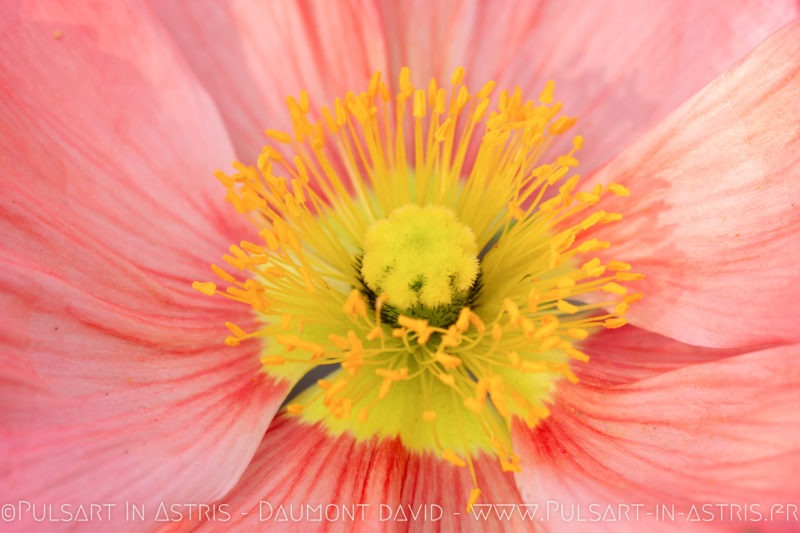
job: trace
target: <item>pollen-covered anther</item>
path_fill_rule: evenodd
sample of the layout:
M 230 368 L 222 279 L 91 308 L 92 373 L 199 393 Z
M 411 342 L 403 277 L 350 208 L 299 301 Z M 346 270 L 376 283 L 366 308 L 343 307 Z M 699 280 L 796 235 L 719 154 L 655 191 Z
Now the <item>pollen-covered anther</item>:
M 440 341 L 440 345 L 443 349 L 456 347 L 460 345 L 462 341 L 462 335 L 456 327 L 455 325 L 451 325 L 441 336 Z
M 468 409 L 477 415 L 481 415 L 486 404 L 485 398 L 473 397 L 468 397 L 463 400 L 463 405 Z
M 583 363 L 588 363 L 590 359 L 588 355 L 572 347 L 566 347 L 565 352 L 572 358 Z
M 620 317 L 615 318 L 611 318 L 607 319 L 603 322 L 603 326 L 608 329 L 614 329 L 622 327 L 628 323 L 627 319 Z
M 408 368 L 402 368 L 398 369 L 376 369 L 375 372 L 376 375 L 394 381 L 396 381 L 408 379 Z
M 292 415 L 296 416 L 301 414 L 304 408 L 304 406 L 296 402 L 291 402 L 293 403 L 288 404 L 286 408 L 287 412 L 288 412 Z
M 192 285 L 193 288 L 204 294 L 209 296 L 213 296 L 216 292 L 217 287 L 215 283 L 211 282 L 199 282 L 195 281 Z
M 641 280 L 645 278 L 644 274 L 640 273 L 627 272 L 623 271 L 616 273 L 615 278 L 618 281 L 637 281 Z
M 615 260 L 611 260 L 607 265 L 609 270 L 616 271 L 627 271 L 631 270 L 632 266 L 630 264 Z
M 467 307 L 463 307 L 459 313 L 459 315 L 455 325 L 456 330 L 461 333 L 466 332 L 469 327 L 470 323 L 471 310 Z
M 511 327 L 520 327 L 521 323 L 522 315 L 517 305 L 509 298 L 505 298 L 503 301 L 503 308 L 508 315 L 509 319 L 508 325 Z
M 509 202 L 508 207 L 510 213 L 512 217 L 516 220 L 522 220 L 525 216 L 525 212 L 521 209 L 519 205 L 513 202 Z
M 527 426 L 531 428 L 535 427 L 540 421 L 550 417 L 550 410 L 542 403 L 533 403 L 525 414 L 524 418 Z
M 495 341 L 499 341 L 502 338 L 503 334 L 503 330 L 502 326 L 498 323 L 494 323 L 492 326 L 491 338 Z
M 388 395 L 393 382 L 405 380 L 409 379 L 408 368 L 390 369 L 385 369 L 381 368 L 375 370 L 375 375 L 383 378 L 378 394 L 378 399 L 384 399 Z
M 418 344 L 425 345 L 428 341 L 435 330 L 435 329 L 430 326 L 427 320 L 423 319 L 416 319 L 401 315 L 398 319 L 398 324 L 407 330 L 416 333 Z
M 478 488 L 473 488 L 470 493 L 470 496 L 467 503 L 466 508 L 467 513 L 472 513 L 473 507 L 477 502 L 481 494 L 481 490 Z
M 368 309 L 366 301 L 360 291 L 353 289 L 350 293 L 343 307 L 344 313 L 351 317 L 359 316 L 366 318 Z
M 561 341 L 561 337 L 556 335 L 552 335 L 554 336 L 546 337 L 544 340 L 539 346 L 539 350 L 542 352 L 548 351 L 556 347 Z
M 232 336 L 226 337 L 225 343 L 230 346 L 238 346 L 241 341 L 251 336 L 241 328 L 235 324 L 226 321 L 225 325 L 232 334 Z
M 568 336 L 577 340 L 583 340 L 588 337 L 589 333 L 586 329 L 576 328 L 570 328 L 565 332 Z
M 562 313 L 571 314 L 577 313 L 580 309 L 580 307 L 572 304 L 564 300 L 558 300 L 556 304 L 558 310 L 562 312 Z
M 365 362 L 365 358 L 363 342 L 358 337 L 354 331 L 350 330 L 346 339 L 341 339 L 345 341 L 337 346 L 343 346 L 344 354 L 341 363 L 342 368 L 348 371 L 349 375 L 355 375 Z
M 589 261 L 585 263 L 581 266 L 581 270 L 584 272 L 587 277 L 597 277 L 601 276 L 605 273 L 607 268 L 611 270 L 610 266 L 602 265 L 600 259 L 594 258 Z
M 434 360 L 441 364 L 445 368 L 451 370 L 457 368 L 461 365 L 462 361 L 459 357 L 441 352 L 439 352 L 434 355 Z
M 326 350 L 325 346 L 320 344 L 305 340 L 295 335 L 278 335 L 274 337 L 275 342 L 284 345 L 287 351 L 291 351 L 297 349 L 310 352 L 312 353 L 312 359 L 319 359 L 324 357 Z
M 466 462 L 460 457 L 451 449 L 445 449 L 442 453 L 442 457 L 447 461 L 455 466 L 460 467 L 466 467 Z
M 556 332 L 559 328 L 561 324 L 558 317 L 554 315 L 545 315 L 540 318 L 540 325 L 533 335 L 533 339 L 542 339 Z
M 616 183 L 612 183 L 607 186 L 609 191 L 618 196 L 625 197 L 630 196 L 630 191 L 624 186 Z
M 456 383 L 455 378 L 452 374 L 447 374 L 437 373 L 433 375 L 438 379 L 444 384 L 449 387 L 454 387 Z

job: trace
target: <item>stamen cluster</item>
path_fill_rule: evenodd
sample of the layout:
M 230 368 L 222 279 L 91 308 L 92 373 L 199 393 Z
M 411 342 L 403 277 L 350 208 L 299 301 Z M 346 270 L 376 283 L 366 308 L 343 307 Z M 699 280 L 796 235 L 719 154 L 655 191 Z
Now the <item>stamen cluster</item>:
M 394 93 L 377 73 L 364 93 L 349 93 L 330 107 L 312 111 L 306 94 L 287 100 L 294 127 L 292 133 L 266 132 L 277 145 L 265 147 L 255 168 L 236 162 L 234 174 L 217 173 L 232 204 L 258 227 L 260 242 L 233 245 L 224 260 L 244 277 L 213 265 L 212 270 L 227 286 L 223 291 L 214 282 L 195 283 L 196 289 L 250 305 L 263 324 L 252 332 L 228 322 L 230 346 L 253 338 L 262 340 L 264 371 L 276 378 L 295 381 L 314 366 L 337 363 L 342 367 L 285 407 L 308 422 L 322 422 L 333 433 L 349 432 L 359 438 L 398 436 L 411 449 L 434 450 L 454 465 L 471 468 L 476 485 L 471 504 L 479 495 L 471 459 L 481 453 L 493 453 L 505 470 L 518 471 L 520 462 L 512 450 L 509 427 L 515 417 L 533 426 L 550 413 L 547 405 L 555 384 L 562 379 L 577 382 L 572 365 L 589 361 L 579 344 L 597 329 L 622 327 L 628 306 L 641 296 L 629 293 L 624 283 L 643 278 L 626 263 L 606 258 L 610 243 L 591 238 L 593 226 L 618 222 L 622 215 L 594 209 L 604 194 L 629 196 L 627 188 L 614 184 L 579 190 L 575 155 L 584 139 L 575 136 L 563 155 L 551 157 L 576 121 L 561 115 L 561 104 L 553 102 L 553 83 L 548 83 L 538 102 L 524 101 L 519 90 L 500 93 L 496 109 L 490 110 L 493 81 L 472 95 L 463 84 L 464 70 L 455 72 L 448 90 L 433 79 L 426 89 L 416 89 L 406 68 L 402 71 Z

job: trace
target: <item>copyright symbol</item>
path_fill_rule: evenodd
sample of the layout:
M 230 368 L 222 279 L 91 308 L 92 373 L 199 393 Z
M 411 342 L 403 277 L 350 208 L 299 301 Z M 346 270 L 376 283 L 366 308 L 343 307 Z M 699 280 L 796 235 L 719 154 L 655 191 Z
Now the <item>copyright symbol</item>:
M 12 521 L 16 518 L 16 512 L 15 507 L 11 504 L 4 504 L 0 510 L 0 517 L 2 520 L 7 522 Z

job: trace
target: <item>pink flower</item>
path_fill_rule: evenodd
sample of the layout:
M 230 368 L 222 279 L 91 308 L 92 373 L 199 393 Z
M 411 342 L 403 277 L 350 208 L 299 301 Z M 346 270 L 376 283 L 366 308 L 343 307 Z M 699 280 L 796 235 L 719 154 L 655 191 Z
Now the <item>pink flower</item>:
M 737 2 L 708 6 L 690 2 L 534 3 L 215 3 L 132 5 L 13 1 L 0 8 L 0 179 L 2 320 L 0 331 L 0 520 L 4 526 L 66 528 L 112 520 L 114 530 L 149 530 L 176 521 L 186 526 L 350 529 L 533 529 L 535 523 L 552 530 L 709 527 L 791 530 L 800 527 L 800 266 L 800 143 L 800 27 L 794 2 Z M 626 313 L 630 326 L 593 333 L 580 348 L 592 361 L 570 365 L 580 381 L 559 380 L 547 403 L 551 416 L 530 425 L 513 416 L 510 437 L 522 470 L 505 473 L 494 456 L 478 451 L 471 459 L 476 474 L 395 438 L 357 438 L 277 412 L 293 383 L 264 373 L 258 341 L 225 346 L 225 321 L 253 331 L 260 327 L 248 307 L 222 298 L 206 298 L 191 287 L 231 244 L 256 237 L 247 219 L 230 207 L 212 173 L 238 159 L 255 164 L 266 128 L 291 131 L 283 99 L 305 89 L 316 106 L 365 87 L 376 70 L 393 80 L 406 64 L 421 88 L 434 76 L 444 85 L 458 66 L 466 66 L 467 84 L 476 91 L 489 79 L 535 98 L 550 79 L 586 141 L 580 155 L 584 192 L 613 181 L 632 191 L 631 197 L 606 196 L 598 206 L 624 220 L 591 228 L 584 236 L 614 243 L 600 261 L 625 260 L 647 276 L 634 287 L 645 296 Z M 536 520 L 490 518 L 487 522 L 463 510 L 478 479 L 481 505 L 526 503 Z M 330 503 L 337 519 L 280 523 L 279 512 L 316 513 Z

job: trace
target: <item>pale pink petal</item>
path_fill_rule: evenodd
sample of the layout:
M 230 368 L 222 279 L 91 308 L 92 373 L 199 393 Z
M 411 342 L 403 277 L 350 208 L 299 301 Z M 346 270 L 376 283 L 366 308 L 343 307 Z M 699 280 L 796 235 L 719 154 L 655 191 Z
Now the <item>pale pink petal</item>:
M 401 67 L 410 66 L 415 82 L 424 87 L 431 76 L 446 82 L 456 67 L 466 67 L 470 86 L 477 88 L 490 79 L 498 80 L 499 88 L 521 86 L 528 96 L 535 97 L 550 78 L 557 82 L 557 97 L 564 102 L 566 111 L 581 118 L 581 130 L 588 140 L 580 157 L 586 170 L 605 162 L 775 30 L 800 14 L 796 2 L 747 0 L 707 5 L 688 0 L 666 3 L 653 0 L 632 3 L 624 0 L 591 4 L 580 1 L 513 2 L 441 1 L 261 2 L 242 0 L 223 6 L 213 2 L 154 2 L 154 7 L 217 102 L 233 135 L 240 157 L 251 160 L 264 143 L 263 129 L 290 127 L 284 108 L 284 98 L 307 88 L 314 104 L 323 105 L 351 90 L 362 91 L 371 72 L 380 69 L 386 78 L 394 81 Z
M 501 89 L 520 86 L 529 97 L 536 97 L 548 79 L 556 81 L 556 97 L 564 103 L 566 113 L 579 117 L 579 129 L 587 141 L 580 155 L 583 169 L 590 170 L 609 159 L 751 49 L 773 31 L 799 14 L 797 2 L 745 0 L 709 4 L 685 0 L 675 2 L 619 0 L 596 2 L 554 0 L 541 2 L 431 2 L 420 0 L 409 2 L 379 1 L 391 72 L 410 65 L 417 83 L 425 84 L 431 75 L 448 79 L 455 67 L 465 66 L 471 86 L 480 87 L 487 79 L 495 79 Z
M 800 88 L 800 22 L 775 34 L 744 60 L 671 115 L 660 126 L 599 172 L 587 186 L 616 181 L 629 187 L 632 196 L 601 203 L 599 207 L 625 216 L 620 223 L 597 227 L 588 237 L 611 241 L 610 255 L 631 263 L 648 277 L 636 287 L 644 293 L 644 299 L 632 306 L 629 316 L 637 325 L 692 344 L 708 346 L 752 346 L 800 340 L 797 320 L 800 315 L 800 209 L 800 108 L 796 104 Z
M 217 505 L 225 504 L 231 519 L 225 523 L 226 529 L 249 531 L 256 527 L 292 531 L 324 530 L 329 531 L 491 531 L 507 529 L 510 522 L 477 519 L 465 509 L 473 484 L 468 469 L 456 467 L 428 453 L 408 451 L 398 439 L 380 439 L 358 442 L 346 434 L 336 437 L 330 436 L 322 427 L 306 425 L 291 417 L 278 416 L 270 428 L 252 463 L 234 490 Z M 477 478 L 483 489 L 482 503 L 515 503 L 520 499 L 510 474 L 503 473 L 494 458 L 482 456 L 475 461 Z M 218 523 L 208 523 L 209 531 L 219 527 Z M 308 507 L 321 506 L 321 510 L 309 511 Z M 314 519 L 320 511 L 322 520 Z
M 205 500 L 220 497 L 235 483 L 253 453 L 288 384 L 276 385 L 259 374 L 258 345 L 230 349 L 223 345 L 225 319 L 247 326 L 254 319 L 244 307 L 209 299 L 190 289 L 193 278 L 209 276 L 208 267 L 237 231 L 222 201 L 224 190 L 210 177 L 215 167 L 229 164 L 233 152 L 213 105 L 148 14 L 116 3 L 12 3 L 2 7 L 0 50 L 0 235 L 0 309 L 0 491 L 4 502 L 22 499 L 36 503 L 137 502 L 150 505 L 163 498 Z M 14 524 L 28 529 L 31 516 Z
M 284 121 L 288 116 L 284 109 L 276 110 L 265 105 L 263 95 L 255 82 L 247 61 L 244 43 L 231 8 L 233 2 L 210 0 L 175 1 L 155 0 L 150 4 L 166 28 L 172 35 L 186 60 L 214 99 L 230 134 L 239 159 L 246 161 L 253 161 L 265 144 L 264 130 L 273 126 L 276 120 Z M 272 68 L 270 62 L 264 64 L 260 69 L 270 72 Z M 287 40 L 284 46 L 293 46 L 294 40 Z M 284 51 L 276 51 L 276 56 L 285 55 Z M 279 72 L 274 72 L 276 78 L 280 78 Z M 286 97 L 288 93 L 276 97 Z
M 89 27 L 96 6 L 66 7 L 31 1 L 16 9 L 7 5 L 3 11 L 4 37 L 0 40 L 2 112 L 3 179 L 12 183 L 3 187 L 3 199 L 15 194 L 25 197 L 14 204 L 37 203 L 48 209 L 47 216 L 61 216 L 80 233 L 97 234 L 105 245 L 127 256 L 135 256 L 142 265 L 159 273 L 186 273 L 199 256 L 205 261 L 218 257 L 220 247 L 232 241 L 234 232 L 223 233 L 227 226 L 242 227 L 239 216 L 224 203 L 224 189 L 213 176 L 214 169 L 229 168 L 235 156 L 214 105 L 192 76 L 151 17 L 133 13 L 131 9 L 96 7 L 108 22 Z M 122 38 L 116 30 L 125 27 Z
M 253 160 L 267 141 L 263 134 L 266 129 L 290 130 L 291 125 L 285 103 L 286 96 L 297 96 L 301 90 L 307 90 L 315 106 L 330 105 L 335 97 L 366 88 L 371 74 L 378 69 L 395 77 L 396 72 L 386 72 L 384 37 L 373 2 L 308 2 L 302 1 L 268 2 L 241 0 L 221 5 L 217 2 L 153 2 L 168 31 L 172 32 L 195 71 L 217 102 L 232 133 L 238 154 L 245 160 Z
M 524 501 L 555 500 L 566 506 L 581 504 L 586 512 L 588 504 L 643 503 L 642 512 L 655 512 L 659 503 L 684 513 L 671 526 L 675 529 L 687 523 L 692 504 L 731 503 L 756 506 L 766 516 L 774 504 L 796 503 L 800 497 L 800 430 L 800 345 L 791 345 L 695 365 L 633 383 L 601 389 L 588 386 L 564 384 L 556 393 L 551 416 L 531 431 L 520 422 L 514 426 L 515 444 L 522 458 L 523 470 L 516 478 Z M 734 521 L 744 528 L 748 518 L 733 519 L 726 513 L 713 524 L 729 531 Z M 561 530 L 572 531 L 576 524 L 564 519 Z M 797 525 L 785 522 L 766 526 L 789 528 Z M 730 508 L 715 508 L 716 513 L 736 512 Z M 766 524 L 748 524 L 760 528 Z
M 333 99 L 354 90 L 363 90 L 373 72 L 386 69 L 383 34 L 373 2 L 307 2 L 267 3 L 254 0 L 240 0 L 234 6 L 234 13 L 243 42 L 249 67 L 264 100 L 264 117 L 270 119 L 266 127 L 276 118 L 288 124 L 284 103 L 287 95 L 296 96 L 302 90 L 307 90 L 312 101 L 317 105 L 332 105 Z

